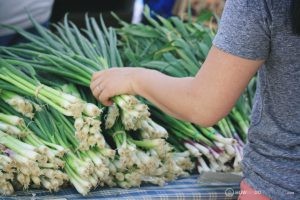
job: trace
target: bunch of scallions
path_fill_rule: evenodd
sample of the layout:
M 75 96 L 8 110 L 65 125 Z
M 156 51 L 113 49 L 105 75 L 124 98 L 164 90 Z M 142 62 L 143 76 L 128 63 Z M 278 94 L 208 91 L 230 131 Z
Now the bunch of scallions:
M 38 188 L 42 187 L 52 191 L 57 191 L 69 178 L 63 170 L 65 164 L 64 157 L 66 150 L 64 147 L 58 144 L 47 141 L 42 138 L 29 129 L 25 120 L 19 115 L 17 111 L 1 100 L 0 109 L 0 125 L 1 123 L 0 132 L 0 193 L 6 195 L 12 194 L 14 192 L 14 188 L 28 189 L 29 187 Z M 27 117 L 27 122 L 31 121 Z
M 155 19 L 150 16 L 150 12 L 146 8 L 145 17 L 150 23 L 133 25 L 120 20 L 122 27 L 118 29 L 107 27 L 100 16 L 98 24 L 95 18 L 86 16 L 86 29 L 80 29 L 65 17 L 63 23 L 53 24 L 53 32 L 41 26 L 34 19 L 30 18 L 38 34 L 34 35 L 19 28 L 3 26 L 14 30 L 30 41 L 11 47 L 0 47 L 0 111 L 5 116 L 10 116 L 9 120 L 0 120 L 1 137 L 6 142 L 0 143 L 0 194 L 11 194 L 14 188 L 42 187 L 51 190 L 58 190 L 65 183 L 71 183 L 83 196 L 98 186 L 118 186 L 127 188 L 140 186 L 143 181 L 161 185 L 185 174 L 196 166 L 197 172 L 211 171 L 240 172 L 240 163 L 249 123 L 249 115 L 252 104 L 251 99 L 255 90 L 255 79 L 252 80 L 247 90 L 229 115 L 212 127 L 206 128 L 176 119 L 165 114 L 149 102 L 141 98 L 128 95 L 113 96 L 114 105 L 106 107 L 97 102 L 89 90 L 90 81 L 93 73 L 110 67 L 139 66 L 158 70 L 169 75 L 178 77 L 193 76 L 197 73 L 209 50 L 214 34 L 211 30 L 197 22 L 184 22 L 176 17 L 165 19 L 159 16 Z M 33 166 L 34 171 L 26 172 L 23 166 Z M 21 120 L 23 124 L 14 124 L 13 118 Z M 49 177 L 47 173 L 61 173 L 58 175 Z M 29 160 L 27 165 L 17 164 Z M 18 145 L 22 147 L 20 151 L 16 149 Z M 195 161 L 196 165 L 191 160 Z
M 34 69 L 28 64 L 18 60 L 6 59 L 1 58 L 0 61 L 1 73 L 0 71 L 1 89 L 0 94 L 3 99 L 26 116 L 33 117 L 33 108 L 41 109 L 33 104 L 23 99 L 21 95 L 27 95 L 41 100 L 45 103 L 51 106 L 64 115 L 71 116 L 75 118 L 74 126 L 77 128 L 75 133 L 77 140 L 81 142 L 80 148 L 85 150 L 96 144 L 100 146 L 102 145 L 100 130 L 100 122 L 99 117 L 101 110 L 96 105 L 86 102 L 79 98 L 43 84 L 34 76 Z M 87 123 L 89 124 L 87 131 L 83 124 Z M 89 145 L 84 141 L 94 141 Z

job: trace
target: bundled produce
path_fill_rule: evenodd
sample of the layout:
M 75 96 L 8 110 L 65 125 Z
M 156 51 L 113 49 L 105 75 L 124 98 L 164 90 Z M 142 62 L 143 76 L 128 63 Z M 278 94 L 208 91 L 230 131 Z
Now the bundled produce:
M 2 81 L 2 88 L 10 89 L 15 92 L 19 92 L 21 94 L 31 96 L 40 99 L 44 102 L 50 105 L 61 113 L 67 116 L 71 116 L 76 118 L 74 125 L 78 131 L 75 134 L 78 140 L 78 141 L 82 141 L 84 135 L 86 139 L 94 140 L 96 144 L 101 145 L 101 140 L 99 140 L 100 130 L 100 120 L 99 122 L 100 109 L 96 105 L 89 103 L 84 102 L 83 100 L 79 98 L 63 92 L 54 89 L 41 83 L 33 77 L 31 77 L 27 74 L 17 69 L 25 66 L 29 70 L 31 65 L 17 61 L 5 59 L 0 59 L 1 70 L 0 75 L 0 79 L 4 81 Z M 90 128 L 85 132 L 82 131 L 83 127 L 83 123 L 88 120 L 92 122 L 91 123 L 92 128 Z M 16 106 L 16 109 L 24 113 L 24 109 L 20 108 Z M 86 149 L 90 146 L 85 146 L 81 145 L 82 149 Z M 32 116 L 32 111 L 30 110 L 27 115 Z M 4 96 L 5 94 L 3 92 L 4 99 L 8 99 Z M 31 105 L 27 100 L 27 105 Z M 89 145 L 93 146 L 94 144 Z
M 34 35 L 16 27 L 6 27 L 14 30 L 31 42 L 9 47 L 0 47 L 0 193 L 7 195 L 13 193 L 14 189 L 31 187 L 44 188 L 55 191 L 68 183 L 72 184 L 83 196 L 98 186 L 117 186 L 125 188 L 138 187 L 144 182 L 162 185 L 167 181 L 186 175 L 194 168 L 199 172 L 210 171 L 240 172 L 240 164 L 242 157 L 242 149 L 246 139 L 253 94 L 255 87 L 255 80 L 251 81 L 246 91 L 230 114 L 213 127 L 204 128 L 197 125 L 179 120 L 165 114 L 145 99 L 128 95 L 113 96 L 113 105 L 107 107 L 96 101 L 89 88 L 93 73 L 112 67 L 139 66 L 158 70 L 171 76 L 182 77 L 195 75 L 205 58 L 211 45 L 214 33 L 200 23 L 192 22 L 184 22 L 175 17 L 165 19 L 159 16 L 155 19 L 150 17 L 150 12 L 146 7 L 145 14 L 148 24 L 129 24 L 119 19 L 122 27 L 118 29 L 106 27 L 100 16 L 100 26 L 95 18 L 86 16 L 86 28 L 81 30 L 65 17 L 63 23 L 54 24 L 53 32 L 39 25 L 34 19 L 30 18 L 38 34 Z
M 35 171 L 34 175 L 27 175 L 24 177 L 38 176 L 43 182 L 43 187 L 50 190 L 56 190 L 68 179 L 81 194 L 85 195 L 92 189 L 99 185 L 118 186 L 127 188 L 139 186 L 143 182 L 149 182 L 156 184 L 163 185 L 167 180 L 171 180 L 181 175 L 187 175 L 186 171 L 193 167 L 187 152 L 183 153 L 173 153 L 170 147 L 163 138 L 149 139 L 143 139 L 133 138 L 124 128 L 120 120 L 110 129 L 107 132 L 107 136 L 112 138 L 116 142 L 112 143 L 117 147 L 117 154 L 104 139 L 102 148 L 96 146 L 85 151 L 78 150 L 78 142 L 73 133 L 75 130 L 71 122 L 72 118 L 68 118 L 51 107 L 47 106 L 42 109 L 44 110 L 35 113 L 34 121 L 24 118 L 29 126 L 27 130 L 31 135 L 21 140 L 25 143 L 18 142 L 16 138 L 10 137 L 7 139 L 12 143 L 8 143 L 2 138 L 8 138 L 3 136 L 2 137 L 1 143 L 5 149 L 4 154 L 12 156 L 11 151 L 16 151 L 25 157 L 33 155 L 36 162 L 34 166 L 32 162 L 30 166 L 23 164 L 21 169 L 17 169 L 17 171 L 31 168 L 35 166 Z M 39 149 L 44 150 L 44 144 L 56 149 L 61 155 L 60 165 L 55 165 L 63 169 L 62 172 L 65 179 L 54 186 L 55 182 L 44 180 L 45 173 L 50 173 L 52 177 L 53 173 L 48 170 L 53 169 L 53 164 L 45 163 L 46 158 L 38 151 L 35 153 L 32 147 L 26 144 L 35 145 Z M 21 179 L 17 179 L 24 188 L 28 188 L 28 186 L 39 187 L 33 182 L 38 180 L 26 178 L 25 180 Z M 19 114 L 3 102 L 1 102 L 1 110 L 8 113 Z M 16 116 L 9 116 L 11 119 L 15 118 L 24 123 L 24 120 Z M 8 184 L 15 183 L 16 179 L 12 179 Z M 23 173 L 17 172 L 18 178 Z M 4 194 L 10 194 L 12 192 L 1 192 Z M 47 167 L 48 171 L 42 168 Z
M 46 141 L 32 132 L 31 130 L 27 128 L 26 124 L 23 118 L 12 114 L 18 114 L 1 100 L 0 110 L 6 114 L 1 113 L 1 123 L 7 125 L 7 128 L 1 128 L 0 135 L 1 170 L 3 177 L 3 184 L 1 184 L 0 189 L 1 193 L 6 194 L 12 194 L 15 188 L 20 188 L 27 189 L 29 186 L 37 188 L 43 187 L 51 191 L 52 190 L 57 191 L 68 179 L 68 177 L 62 170 L 65 164 L 63 157 L 66 151 L 63 147 L 55 143 L 51 143 Z
M 109 159 L 113 159 L 115 153 L 106 143 L 102 135 L 101 136 L 101 148 L 99 145 L 95 145 L 91 148 L 87 150 L 83 151 L 78 149 L 78 142 L 74 136 L 75 128 L 71 124 L 69 120 L 65 116 L 53 109 L 49 108 L 37 113 L 35 119 L 35 123 L 41 131 L 41 135 L 48 141 L 50 141 L 60 145 L 67 149 L 66 155 L 64 157 L 65 165 L 64 170 L 68 176 L 70 181 L 79 192 L 84 195 L 88 193 L 92 189 L 101 184 L 108 179 L 109 171 L 108 167 Z M 89 144 L 94 141 L 85 140 L 80 144 Z M 35 128 L 30 123 L 29 128 Z

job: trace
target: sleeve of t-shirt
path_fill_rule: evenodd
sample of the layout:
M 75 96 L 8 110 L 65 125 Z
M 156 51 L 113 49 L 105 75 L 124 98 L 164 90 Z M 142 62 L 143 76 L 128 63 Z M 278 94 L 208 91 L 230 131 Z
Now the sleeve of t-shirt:
M 217 33 L 213 41 L 213 45 L 219 49 L 231 54 L 244 58 L 254 60 L 265 60 L 268 58 L 270 46 L 270 17 L 268 14 L 268 7 L 264 0 L 227 0 L 226 2 Z

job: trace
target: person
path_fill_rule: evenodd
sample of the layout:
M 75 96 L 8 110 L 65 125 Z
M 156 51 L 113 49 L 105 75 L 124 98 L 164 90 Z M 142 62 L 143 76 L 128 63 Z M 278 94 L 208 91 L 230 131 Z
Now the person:
M 54 0 L 0 0 L 0 24 L 7 25 L 13 25 L 25 29 L 31 33 L 35 33 L 35 29 L 33 27 L 28 15 L 30 13 L 32 17 L 44 26 L 47 27 L 51 13 Z M 25 42 L 26 40 L 18 34 L 16 34 L 13 30 L 9 29 L 0 28 L 0 46 L 10 46 L 21 42 Z
M 176 0 L 144 0 L 144 4 L 148 6 L 149 6 L 150 10 L 159 15 L 163 17 L 167 18 L 172 16 L 172 9 L 174 5 L 175 1 Z
M 240 199 L 256 199 L 292 200 L 300 199 L 300 46 L 300 0 L 227 0 L 224 9 L 218 31 L 214 39 L 213 44 L 207 57 L 201 68 L 195 77 L 176 78 L 165 75 L 157 71 L 140 68 L 114 68 L 94 73 L 90 87 L 94 96 L 107 106 L 112 104 L 111 97 L 121 94 L 139 95 L 147 99 L 167 113 L 177 118 L 189 121 L 205 127 L 211 126 L 228 114 L 252 77 L 258 72 L 258 82 L 251 119 L 251 123 L 248 133 L 248 141 L 245 147 L 242 165 L 244 178 L 241 184 L 241 190 Z

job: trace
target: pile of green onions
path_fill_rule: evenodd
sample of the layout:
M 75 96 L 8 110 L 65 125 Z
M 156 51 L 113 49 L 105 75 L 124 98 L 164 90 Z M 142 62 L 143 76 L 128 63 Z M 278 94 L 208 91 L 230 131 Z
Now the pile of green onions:
M 161 185 L 180 176 L 185 176 L 194 169 L 200 173 L 207 171 L 241 172 L 242 149 L 246 141 L 246 134 L 250 123 L 249 116 L 252 105 L 251 99 L 255 90 L 255 78 L 251 81 L 246 91 L 228 116 L 221 120 L 214 127 L 204 128 L 194 124 L 178 120 L 164 113 L 149 102 L 141 98 L 129 95 L 121 95 L 113 97 L 113 105 L 107 107 L 96 101 L 89 89 L 91 78 L 95 72 L 113 67 L 140 66 L 158 70 L 171 76 L 182 77 L 195 75 L 201 66 L 211 45 L 214 34 L 211 30 L 198 23 L 192 22 L 184 22 L 175 17 L 165 19 L 159 16 L 153 20 L 147 7 L 144 13 L 149 25 L 140 24 L 135 25 L 119 20 L 122 26 L 118 29 L 107 27 L 100 16 L 98 24 L 95 18 L 86 16 L 86 28 L 81 30 L 65 17 L 63 23 L 54 24 L 52 32 L 38 24 L 34 19 L 30 18 L 38 34 L 34 35 L 19 28 L 4 26 L 16 31 L 31 42 L 9 47 L 0 47 L 0 193 L 6 195 L 12 194 L 15 188 L 44 188 L 55 192 L 67 183 L 71 183 L 83 196 L 99 186 L 117 186 L 125 188 L 138 187 L 145 182 Z
M 86 195 L 91 189 L 95 189 L 98 186 L 117 186 L 127 188 L 140 186 L 142 182 L 149 182 L 155 184 L 163 185 L 167 181 L 182 175 L 187 175 L 187 171 L 194 167 L 187 152 L 181 153 L 173 152 L 171 147 L 163 138 L 149 139 L 143 139 L 129 133 L 124 128 L 120 120 L 117 120 L 112 128 L 107 130 L 103 133 L 107 138 L 108 142 L 110 137 L 113 141 L 112 145 L 116 146 L 116 151 L 111 148 L 104 138 L 102 147 L 94 146 L 86 150 L 80 150 L 78 142 L 74 134 L 75 128 L 71 123 L 73 119 L 64 115 L 52 107 L 47 105 L 43 107 L 41 111 L 36 112 L 33 121 L 25 117 L 21 119 L 22 114 L 17 111 L 1 100 L 0 110 L 8 114 L 0 114 L 2 122 L 8 122 L 17 130 L 21 130 L 24 132 L 21 137 L 13 132 L 14 129 L 6 129 L 9 134 L 0 131 L 1 143 L 1 154 L 4 160 L 0 164 L 4 167 L 0 169 L 3 174 L 3 186 L 0 193 L 8 195 L 12 193 L 14 188 L 21 188 L 14 185 L 17 182 L 24 190 L 29 187 L 38 188 L 42 187 L 51 191 L 56 191 L 65 183 L 69 181 L 81 194 Z M 16 163 L 14 166 L 10 163 Z

